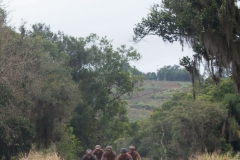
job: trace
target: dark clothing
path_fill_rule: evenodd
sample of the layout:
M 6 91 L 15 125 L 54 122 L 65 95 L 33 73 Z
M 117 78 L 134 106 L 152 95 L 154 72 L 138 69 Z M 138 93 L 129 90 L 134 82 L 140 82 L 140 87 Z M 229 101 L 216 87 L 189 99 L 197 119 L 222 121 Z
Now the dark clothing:
M 103 159 L 106 158 L 106 160 L 116 160 L 117 156 L 115 152 L 113 151 L 110 152 L 106 151 L 105 151 L 102 156 L 101 160 L 105 160 Z
M 134 160 L 140 160 L 141 159 L 139 154 L 135 151 L 131 152 L 128 152 L 128 153 L 132 158 Z
M 92 154 L 96 156 L 97 160 L 101 160 L 101 158 L 104 152 L 104 150 L 100 149 L 97 150 L 95 149 Z
M 117 160 L 132 160 L 132 157 L 127 153 L 123 154 L 118 155 Z
M 81 160 L 97 160 L 95 156 L 91 155 L 91 157 L 89 159 L 87 155 L 84 155 Z

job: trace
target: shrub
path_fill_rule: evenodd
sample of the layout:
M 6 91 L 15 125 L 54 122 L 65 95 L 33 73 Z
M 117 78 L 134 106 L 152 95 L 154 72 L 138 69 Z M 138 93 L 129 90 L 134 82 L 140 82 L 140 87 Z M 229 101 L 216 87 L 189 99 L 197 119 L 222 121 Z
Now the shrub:
M 189 160 L 239 160 L 240 156 L 240 154 L 238 154 L 234 155 L 230 152 L 227 153 L 222 155 L 215 152 L 211 154 L 210 153 L 206 153 L 201 155 L 196 154 L 196 155 L 189 157 Z
M 56 149 L 54 149 L 47 153 L 41 152 L 37 152 L 34 148 L 32 149 L 31 149 L 28 155 L 22 156 L 23 157 L 19 159 L 22 160 L 41 160 L 45 159 L 50 160 L 64 160 L 60 158 L 55 150 Z

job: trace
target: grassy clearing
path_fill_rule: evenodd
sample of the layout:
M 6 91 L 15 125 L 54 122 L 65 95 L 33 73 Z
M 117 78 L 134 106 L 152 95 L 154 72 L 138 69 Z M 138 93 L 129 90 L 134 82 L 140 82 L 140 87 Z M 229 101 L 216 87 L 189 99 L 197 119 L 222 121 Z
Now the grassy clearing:
M 130 121 L 131 122 L 132 122 L 143 119 L 147 118 L 151 115 L 152 111 L 144 109 L 130 108 L 128 110 L 128 117 Z
M 23 157 L 19 160 L 64 160 L 62 159 L 57 155 L 56 151 L 52 151 L 49 153 L 38 152 L 33 149 L 32 149 L 27 156 L 25 155 L 26 156 L 21 156 Z
M 189 158 L 189 160 L 239 160 L 240 158 L 240 154 L 233 155 L 230 153 L 228 153 L 221 155 L 215 152 L 216 153 L 208 154 L 210 153 L 206 153 L 201 155 L 196 155 Z
M 123 96 L 123 100 L 124 98 L 128 103 L 129 104 L 128 115 L 130 122 L 132 122 L 146 118 L 148 118 L 151 113 L 155 108 L 160 106 L 165 102 L 171 99 L 172 95 L 175 93 L 183 91 L 188 91 L 190 92 L 191 87 L 191 83 L 189 82 L 168 81 L 167 81 L 153 81 L 147 80 L 149 81 L 144 81 L 143 88 L 145 89 L 137 93 L 134 93 L 132 98 L 130 100 L 127 96 Z

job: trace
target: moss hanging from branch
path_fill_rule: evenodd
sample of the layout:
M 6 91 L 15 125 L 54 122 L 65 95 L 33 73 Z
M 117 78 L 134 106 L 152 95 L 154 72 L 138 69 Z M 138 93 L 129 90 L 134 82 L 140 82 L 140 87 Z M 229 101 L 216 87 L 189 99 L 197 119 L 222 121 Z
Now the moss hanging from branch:
M 181 45 L 189 44 L 200 58 L 198 58 L 199 62 L 204 60 L 205 68 L 217 83 L 219 81 L 223 71 L 226 70 L 232 74 L 232 78 L 239 93 L 240 91 L 240 19 L 240 13 L 236 0 L 194 0 L 196 1 L 188 0 L 163 0 L 162 5 L 153 5 L 151 12 L 146 18 L 143 18 L 141 23 L 138 23 L 134 29 L 135 36 L 133 38 L 135 42 L 139 42 L 143 38 L 148 35 L 156 35 L 162 37 L 164 41 L 174 42 L 175 41 L 179 41 Z

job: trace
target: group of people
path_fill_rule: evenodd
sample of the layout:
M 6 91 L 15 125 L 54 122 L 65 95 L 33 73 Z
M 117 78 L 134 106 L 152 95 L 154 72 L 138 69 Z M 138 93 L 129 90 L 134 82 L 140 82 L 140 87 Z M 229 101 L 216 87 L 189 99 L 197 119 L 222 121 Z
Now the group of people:
M 94 151 L 93 151 L 89 149 L 86 152 L 86 156 L 85 154 L 82 158 L 82 160 L 105 160 L 103 159 L 110 160 L 141 160 L 141 158 L 139 154 L 135 151 L 135 147 L 133 146 L 129 146 L 129 150 L 128 152 L 126 148 L 122 148 L 121 151 L 122 152 L 118 155 L 113 151 L 111 146 L 107 146 L 105 152 L 103 149 L 102 150 L 100 145 L 96 145 Z

